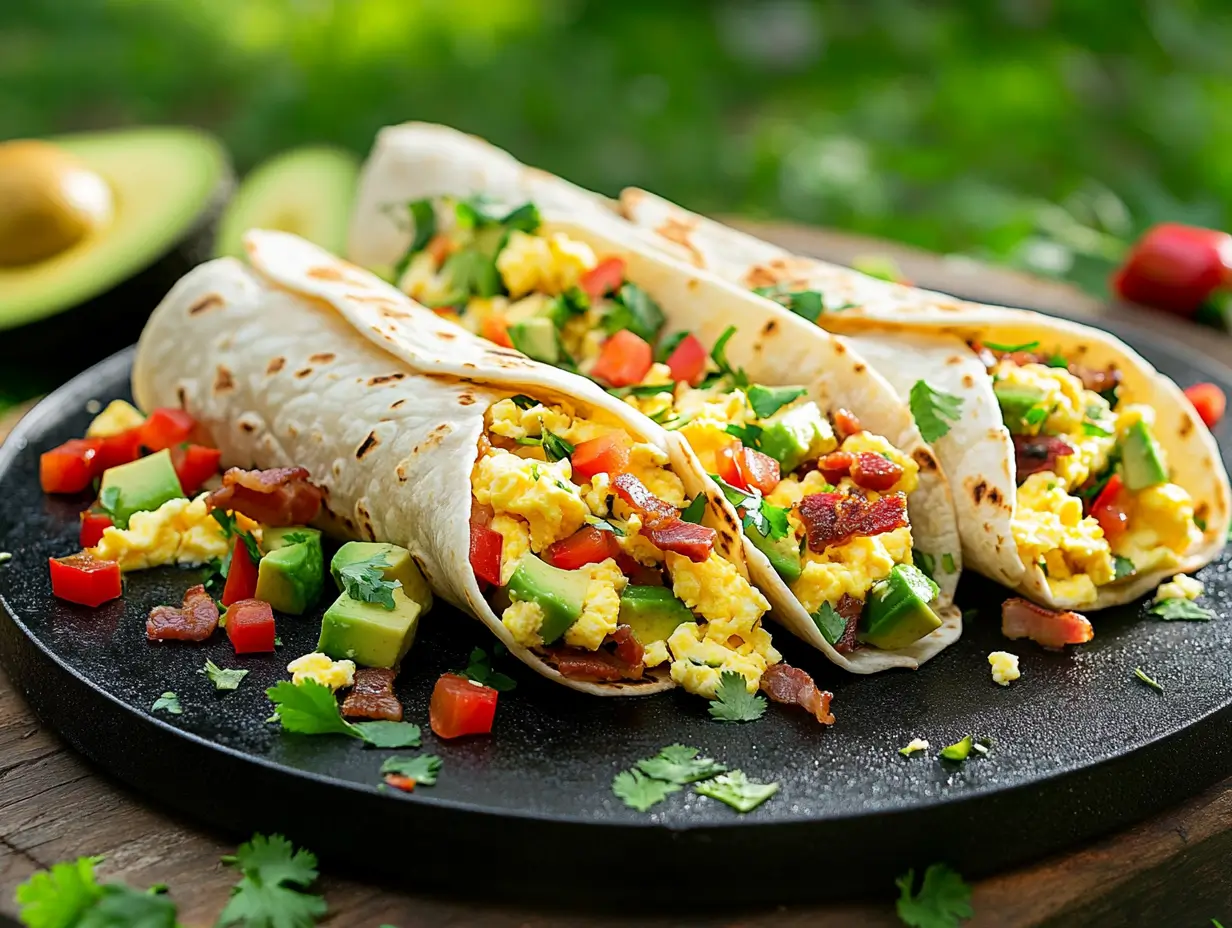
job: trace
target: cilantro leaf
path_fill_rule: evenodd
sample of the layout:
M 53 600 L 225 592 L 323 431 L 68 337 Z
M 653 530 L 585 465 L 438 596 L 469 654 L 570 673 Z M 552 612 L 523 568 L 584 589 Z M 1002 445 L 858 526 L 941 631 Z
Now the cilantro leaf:
M 677 784 L 685 784 L 712 777 L 727 770 L 725 765 L 711 758 L 699 755 L 699 749 L 678 744 L 674 744 L 664 748 L 655 757 L 639 760 L 636 766 L 645 774 L 655 779 Z
M 845 618 L 838 614 L 835 608 L 828 602 L 824 602 L 811 616 L 826 641 L 832 646 L 842 637 L 845 632 L 847 623 Z
M 1164 691 L 1164 687 L 1145 673 L 1141 668 L 1134 668 L 1134 676 L 1143 683 L 1155 690 L 1157 692 L 1162 694 Z
M 401 587 L 400 581 L 384 580 L 383 568 L 390 566 L 383 553 L 377 554 L 370 558 L 345 565 L 339 571 L 339 578 L 347 595 L 358 601 L 376 603 L 391 611 L 395 608 L 393 591 Z
M 734 770 L 697 784 L 693 787 L 695 792 L 722 802 L 742 813 L 750 812 L 775 794 L 779 788 L 778 783 L 761 783 L 748 779 L 741 770 Z
M 163 710 L 172 715 L 178 715 L 182 714 L 182 708 L 177 694 L 168 690 L 162 694 L 156 699 L 151 708 L 152 712 Z
M 510 398 L 517 408 L 524 410 L 530 409 L 540 404 L 532 398 L 524 394 L 517 394 Z
M 541 437 L 533 438 L 529 437 L 517 439 L 519 444 L 528 445 L 538 445 L 542 447 L 548 462 L 556 462 L 572 456 L 575 450 L 572 444 L 543 426 Z
M 535 203 L 527 202 L 513 209 L 499 220 L 499 223 L 507 229 L 520 231 L 530 234 L 538 230 L 542 223 L 541 215 Z
M 723 427 L 725 432 L 741 440 L 742 444 L 755 450 L 760 449 L 760 440 L 764 431 L 763 427 L 754 424 L 744 425 L 729 424 Z
M 258 834 L 248 843 L 241 845 L 234 856 L 222 858 L 224 863 L 238 868 L 243 876 L 233 889 L 231 897 L 216 923 L 217 928 L 240 924 L 247 928 L 312 928 L 318 918 L 327 913 L 327 905 L 322 897 L 299 891 L 311 886 L 318 876 L 316 857 L 306 850 L 295 851 L 290 841 L 279 835 L 268 837 Z
M 958 873 L 941 863 L 928 866 L 918 893 L 913 892 L 914 870 L 910 870 L 895 881 L 900 890 L 900 896 L 896 905 L 898 915 L 902 922 L 912 928 L 958 928 L 960 920 L 972 917 L 971 890 Z
M 721 376 L 730 378 L 734 387 L 741 388 L 748 386 L 749 382 L 746 374 L 743 369 L 733 369 L 726 356 L 726 346 L 737 330 L 735 326 L 728 326 L 721 335 L 712 348 L 710 355 L 717 367 Z
M 909 404 L 912 415 L 924 440 L 931 443 L 948 434 L 952 423 L 959 420 L 964 401 L 959 397 L 935 390 L 924 380 L 917 380 L 909 392 Z
M 619 526 L 605 519 L 590 514 L 585 517 L 586 523 L 602 531 L 609 532 L 618 537 L 626 537 L 626 532 Z
M 475 647 L 470 654 L 468 666 L 463 670 L 459 674 L 500 692 L 506 692 L 515 688 L 517 684 L 513 678 L 505 674 L 492 670 L 491 660 L 485 650 L 480 647 Z M 614 530 L 613 526 L 608 528 Z
M 696 524 L 701 524 L 706 510 L 706 505 L 707 501 L 704 493 L 699 493 L 681 513 L 680 518 L 684 521 Z
M 413 757 L 390 757 L 382 765 L 380 769 L 381 775 L 394 775 L 407 777 L 415 781 L 417 785 L 434 785 L 443 763 L 442 759 L 435 755 L 420 755 Z
M 75 928 L 177 928 L 177 907 L 171 900 L 160 894 L 140 891 L 118 883 L 104 885 L 102 898 L 74 924 Z
M 1085 435 L 1100 437 L 1108 437 L 1112 436 L 1112 432 L 1093 422 L 1087 421 L 1082 422 L 1082 429 Z
M 295 684 L 288 680 L 283 680 L 266 690 L 266 694 L 275 705 L 274 719 L 280 722 L 284 731 L 301 734 L 343 734 L 357 738 L 364 738 L 359 728 L 343 719 L 334 693 L 327 687 L 313 680 L 306 680 L 300 684 Z
M 715 720 L 723 722 L 743 722 L 757 720 L 764 714 L 767 703 L 766 699 L 758 694 L 748 694 L 746 686 L 746 679 L 741 675 L 732 671 L 724 671 L 721 675 L 714 699 L 709 706 L 709 713 Z
M 1197 621 L 1207 621 L 1215 618 L 1215 614 L 1212 610 L 1202 607 L 1187 599 L 1179 598 L 1170 598 L 1158 602 L 1153 605 L 1149 612 L 1166 621 L 1180 620 Z
M 816 323 L 819 318 L 825 311 L 824 298 L 820 292 L 812 290 L 790 291 L 783 284 L 754 288 L 753 293 L 771 299 L 810 322 Z
M 411 243 L 396 263 L 393 270 L 393 281 L 396 285 L 409 266 L 414 256 L 424 249 L 436 233 L 436 215 L 432 201 L 425 198 L 405 204 L 411 221 L 413 234 Z
M 19 906 L 21 919 L 28 928 L 67 928 L 76 924 L 84 913 L 89 910 L 102 895 L 104 889 L 95 882 L 94 869 L 102 861 L 102 857 L 82 857 L 72 862 L 55 863 L 49 870 L 38 871 L 17 887 L 15 899 Z
M 807 390 L 803 387 L 768 387 L 756 384 L 749 387 L 746 394 L 752 409 L 760 419 L 765 419 L 773 415 L 780 409 L 806 394 Z
M 199 673 L 204 673 L 219 691 L 235 691 L 250 671 L 246 669 L 227 669 L 221 668 L 208 658 L 204 667 Z
M 118 529 L 128 529 L 128 520 L 117 514 L 121 501 L 121 490 L 119 486 L 112 485 L 101 489 L 98 500 L 98 508 L 108 516 Z
M 636 769 L 619 772 L 614 778 L 612 784 L 612 792 L 627 805 L 641 812 L 645 812 L 671 794 L 680 791 L 681 785 L 651 778 Z
M 1136 568 L 1131 559 L 1118 555 L 1114 555 L 1113 559 L 1114 563 L 1114 580 L 1119 580 L 1136 573 Z
M 983 341 L 983 346 L 993 351 L 1007 353 L 1011 353 L 1034 350 L 1040 346 L 1039 340 L 1024 343 L 1009 345 Z
M 262 554 L 259 545 L 251 532 L 237 528 L 236 516 L 221 509 L 213 509 L 210 513 L 213 518 L 220 526 L 224 539 L 230 540 L 235 537 L 240 537 L 243 541 L 250 557 L 255 565 L 261 560 Z
M 421 728 L 413 723 L 384 720 L 363 722 L 350 723 L 368 745 L 377 748 L 398 748 L 419 747 L 421 743 Z

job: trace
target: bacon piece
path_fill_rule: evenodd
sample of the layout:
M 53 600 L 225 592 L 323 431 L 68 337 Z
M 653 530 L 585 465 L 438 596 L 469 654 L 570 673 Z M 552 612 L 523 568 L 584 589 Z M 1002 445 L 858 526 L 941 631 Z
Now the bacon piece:
M 230 468 L 223 476 L 223 486 L 207 498 L 207 507 L 239 512 L 258 522 L 271 526 L 290 526 L 307 524 L 316 517 L 320 509 L 323 496 L 322 490 L 310 482 L 308 469 L 300 467 L 253 471 Z
M 342 704 L 342 713 L 344 717 L 399 721 L 403 719 L 403 707 L 393 692 L 393 683 L 396 676 L 396 670 L 380 668 L 362 668 L 355 673 L 353 686 Z
M 898 464 L 875 452 L 859 452 L 851 469 L 851 478 L 856 485 L 872 491 L 883 492 L 894 486 L 902 476 L 903 468 Z
M 846 622 L 844 633 L 833 646 L 838 653 L 849 653 L 858 647 L 857 637 L 858 627 L 863 611 L 864 601 L 845 592 L 834 609 Z
M 1029 476 L 1035 473 L 1046 471 L 1055 471 L 1057 457 L 1073 455 L 1076 451 L 1069 442 L 1057 436 L 1029 436 L 1016 434 L 1012 436 L 1015 449 L 1016 471 L 1016 481 L 1019 485 Z
M 819 554 L 828 547 L 841 544 L 856 536 L 873 536 L 900 528 L 908 525 L 905 494 L 899 493 L 888 494 L 872 501 L 860 495 L 845 495 L 834 491 L 805 496 L 795 508 L 806 528 L 809 548 Z
M 611 682 L 622 680 L 640 680 L 644 674 L 644 649 L 628 625 L 619 625 L 615 631 L 607 636 L 599 649 L 592 651 L 576 647 L 559 647 L 546 649 L 547 655 L 562 675 L 571 679 Z
M 677 518 L 673 521 L 667 522 L 654 527 L 643 526 L 640 531 L 654 546 L 663 551 L 670 551 L 681 555 L 696 563 L 706 562 L 713 550 L 716 534 L 715 529 L 687 522 Z
M 1102 370 L 1085 367 L 1077 364 L 1069 364 L 1068 371 L 1083 383 L 1084 388 L 1093 392 L 1101 393 L 1119 386 L 1122 378 L 1121 373 L 1115 366 L 1111 365 Z
M 851 435 L 864 431 L 863 427 L 857 417 L 848 410 L 840 408 L 833 416 L 835 430 L 840 443 Z
M 799 705 L 808 711 L 822 724 L 829 725 L 835 723 L 835 717 L 829 709 L 833 694 L 827 691 L 820 691 L 808 673 L 781 662 L 768 667 L 761 677 L 760 688 L 772 700 L 779 703 Z
M 146 633 L 148 640 L 175 640 L 201 642 L 207 639 L 215 632 L 219 619 L 219 611 L 215 602 L 202 585 L 197 585 L 186 590 L 181 608 L 160 605 L 151 610 L 147 620 Z
M 670 504 L 653 495 L 635 475 L 622 473 L 615 476 L 612 482 L 613 487 L 622 500 L 636 511 L 642 517 L 644 526 L 652 526 L 678 518 L 678 510 Z
M 607 636 L 605 643 L 614 645 L 613 654 L 626 665 L 639 667 L 643 666 L 644 648 L 633 632 L 632 628 L 627 625 L 618 625 L 615 632 Z
M 842 478 L 850 475 L 851 469 L 855 462 L 855 455 L 849 452 L 836 451 L 828 454 L 818 460 L 816 469 L 821 470 L 826 481 L 831 484 L 838 484 Z
M 1081 644 L 1094 639 L 1093 625 L 1082 615 L 1071 611 L 1056 611 L 1047 609 L 1023 598 L 1016 597 L 1005 600 L 1002 605 L 1002 634 L 1009 639 L 1029 638 L 1046 648 L 1060 649 L 1069 644 Z

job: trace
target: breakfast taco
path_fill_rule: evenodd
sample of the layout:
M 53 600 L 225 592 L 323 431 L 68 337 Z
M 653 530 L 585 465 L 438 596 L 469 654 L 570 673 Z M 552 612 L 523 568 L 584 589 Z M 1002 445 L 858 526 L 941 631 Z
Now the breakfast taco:
M 761 619 L 770 604 L 749 580 L 735 512 L 721 494 L 710 489 L 687 445 L 596 385 L 477 338 L 425 310 L 377 278 L 291 235 L 252 231 L 245 241 L 252 267 L 225 258 L 199 267 L 180 282 L 151 317 L 139 344 L 133 375 L 134 395 L 142 407 L 177 406 L 189 411 L 232 467 L 305 468 L 323 498 L 319 525 L 337 537 L 405 546 L 437 594 L 483 621 L 513 653 L 542 674 L 581 691 L 604 695 L 652 693 L 675 685 L 711 698 L 727 673 L 739 674 L 749 691 L 804 705 L 821 721 L 832 721 L 828 699 L 804 672 L 783 664 Z
M 541 213 L 536 202 L 510 199 L 551 185 L 545 174 L 508 174 L 509 182 L 483 188 L 450 185 L 456 176 L 484 177 L 484 171 L 460 166 L 491 157 L 488 147 L 455 133 L 448 176 L 436 177 L 430 160 L 417 173 L 400 157 L 396 195 L 417 197 L 402 205 L 403 223 L 391 222 L 390 204 L 380 200 L 382 145 L 368 167 L 361 207 L 373 222 L 354 221 L 352 256 L 372 266 L 393 267 L 401 290 L 468 330 L 541 361 L 589 378 L 687 443 L 710 479 L 737 510 L 752 578 L 774 605 L 776 618 L 845 669 L 866 673 L 894 666 L 915 667 L 958 637 L 961 619 L 951 600 L 961 568 L 961 553 L 948 485 L 901 399 L 847 344 L 744 294 L 737 288 L 662 256 L 610 212 L 585 206 L 568 214 Z M 553 203 L 589 195 L 570 188 Z
M 848 334 L 909 403 L 953 484 L 966 558 L 975 569 L 1045 605 L 1066 609 L 1099 609 L 1135 599 L 1179 571 L 1193 571 L 1211 561 L 1225 546 L 1229 524 L 1229 484 L 1215 440 L 1177 386 L 1121 341 L 1101 330 L 1027 311 L 982 306 L 880 280 L 813 259 L 794 256 L 773 245 L 686 211 L 648 193 L 632 190 L 622 194 L 622 211 L 633 223 L 657 236 L 669 253 L 688 253 L 691 262 L 768 298 L 828 330 Z

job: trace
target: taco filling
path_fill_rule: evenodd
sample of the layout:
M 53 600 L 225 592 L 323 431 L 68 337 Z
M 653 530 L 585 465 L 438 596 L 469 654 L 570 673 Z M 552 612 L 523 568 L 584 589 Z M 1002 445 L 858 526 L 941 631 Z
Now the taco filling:
M 667 429 L 680 431 L 741 516 L 747 538 L 764 554 L 831 645 L 841 653 L 863 646 L 898 649 L 909 645 L 942 625 L 932 606 L 939 590 L 929 575 L 936 569 L 953 571 L 953 561 L 915 563 L 906 496 L 918 486 L 918 465 L 884 438 L 864 430 L 854 416 L 842 410 L 829 419 L 801 386 L 758 385 L 728 363 L 725 348 L 735 329 L 730 327 L 709 350 L 692 332 L 668 332 L 664 312 L 640 286 L 627 279 L 623 259 L 596 255 L 591 247 L 560 232 L 544 233 L 532 203 L 498 216 L 483 202 L 444 199 L 411 204 L 416 239 L 401 263 L 399 286 L 412 297 L 478 334 L 541 361 L 591 378 Z M 508 401 L 493 406 L 492 433 L 514 441 L 564 435 L 569 428 L 594 428 L 553 409 L 531 414 Z M 682 510 L 685 522 L 699 520 L 704 500 L 683 500 L 677 479 L 665 472 L 655 476 L 639 475 L 654 496 Z M 583 495 L 618 490 L 606 474 L 584 474 Z M 617 495 L 618 512 L 589 505 L 593 518 L 643 518 Z M 628 556 L 647 545 L 637 521 L 618 543 Z M 672 676 L 682 683 L 689 672 L 673 647 Z M 707 695 L 718 675 L 714 674 L 686 686 Z M 669 551 L 665 562 L 670 573 L 682 557 Z M 533 613 L 533 607 L 517 606 L 511 621 Z M 667 660 L 662 646 L 648 652 L 648 659 Z M 531 459 L 524 445 L 506 452 Z
M 1039 353 L 1039 343 L 1017 346 L 972 345 L 989 370 L 1005 425 L 1011 433 L 1015 449 L 1018 491 L 1012 530 L 1023 563 L 1040 567 L 1056 601 L 1077 607 L 1095 602 L 1099 588 L 1126 579 L 1137 572 L 1165 569 L 1178 563 L 1202 537 L 1191 495 L 1170 480 L 1165 452 L 1153 433 L 1155 411 L 1151 406 L 1126 402 L 1119 372 L 1114 366 L 1098 371 L 1070 361 L 1064 355 Z

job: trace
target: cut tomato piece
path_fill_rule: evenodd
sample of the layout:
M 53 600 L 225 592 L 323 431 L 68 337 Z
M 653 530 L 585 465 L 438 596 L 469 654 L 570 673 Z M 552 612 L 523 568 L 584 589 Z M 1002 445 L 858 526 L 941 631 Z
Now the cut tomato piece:
M 1204 423 L 1209 427 L 1214 427 L 1222 418 L 1226 410 L 1227 399 L 1223 389 L 1212 383 L 1199 383 L 1186 388 L 1184 392 L 1187 397 Z
M 430 702 L 430 727 L 439 738 L 450 739 L 467 735 L 486 734 L 491 732 L 499 694 L 496 690 L 479 684 L 466 677 L 447 673 L 438 678 Z
M 1126 300 L 1187 317 L 1192 316 L 1215 291 L 1232 283 L 1232 237 L 1225 232 L 1175 223 L 1163 223 L 1150 228 L 1133 247 L 1124 263 L 1110 279 L 1113 290 Z
M 188 441 L 196 426 L 194 418 L 186 411 L 175 408 L 165 407 L 155 409 L 139 429 L 140 444 L 151 451 L 157 451 L 173 447 Z
M 674 381 L 683 381 L 695 387 L 701 381 L 704 375 L 707 353 L 701 341 L 690 333 L 683 338 L 668 357 L 666 363 L 670 370 Z
M 430 239 L 425 249 L 438 269 L 455 250 L 455 244 L 450 236 L 443 234 L 437 234 Z
M 628 467 L 631 445 L 629 437 L 622 432 L 612 432 L 597 438 L 581 442 L 575 445 L 571 461 L 573 476 L 582 481 L 591 481 L 598 473 L 605 473 L 611 476 L 621 473 Z
M 1129 502 L 1123 490 L 1123 483 L 1119 474 L 1113 474 L 1091 506 L 1090 514 L 1100 525 L 1108 541 L 1112 542 L 1124 534 L 1128 527 L 1129 516 L 1127 511 Z
M 198 445 L 188 444 L 176 446 L 171 449 L 172 462 L 183 491 L 186 496 L 193 497 L 208 479 L 218 474 L 221 457 L 221 450 Z
M 221 600 L 223 606 L 230 606 L 238 601 L 255 598 L 259 570 L 258 565 L 254 563 L 242 538 L 234 538 L 231 560 Z
M 96 460 L 103 443 L 103 439 L 72 439 L 40 456 L 40 483 L 45 493 L 77 493 L 86 489 L 98 473 Z
M 754 449 L 742 447 L 735 457 L 735 463 L 746 488 L 759 490 L 763 495 L 771 493 L 781 480 L 779 463 L 769 456 Z
M 499 313 L 493 313 L 485 318 L 481 326 L 481 333 L 484 338 L 503 347 L 512 348 L 513 344 L 508 331 L 509 323 L 507 317 Z
M 91 607 L 96 607 L 108 601 L 119 598 L 122 594 L 121 572 L 118 562 L 99 559 L 86 551 L 63 558 L 49 558 L 49 565 L 53 595 L 70 602 Z
M 104 471 L 109 468 L 133 462 L 140 456 L 141 427 L 136 427 L 127 431 L 100 439 L 101 444 L 95 459 L 96 475 L 100 475 Z
M 226 631 L 236 654 L 253 653 L 268 653 L 274 651 L 276 634 L 273 610 L 269 603 L 260 600 L 248 598 L 236 601 L 228 606 L 226 613 Z
M 717 476 L 727 484 L 743 491 L 748 491 L 749 487 L 738 463 L 738 458 L 742 456 L 744 449 L 741 441 L 736 440 L 716 452 L 716 464 Z
M 476 577 L 481 583 L 485 582 L 497 586 L 501 585 L 501 560 L 503 545 L 503 536 L 485 525 L 472 520 L 470 528 L 470 562 Z
M 79 541 L 83 549 L 92 548 L 98 544 L 106 528 L 113 527 L 113 522 L 109 515 L 89 509 L 80 513 L 81 523 Z
M 601 261 L 593 268 L 582 275 L 578 282 L 579 288 L 585 292 L 592 302 L 597 300 L 615 290 L 623 283 L 625 274 L 625 263 L 623 259 L 618 257 L 610 257 Z
M 649 371 L 653 363 L 653 351 L 649 343 L 628 329 L 621 329 L 604 342 L 599 356 L 590 372 L 592 376 L 616 387 L 628 386 L 639 383 Z
M 622 552 L 613 533 L 590 525 L 586 525 L 570 536 L 552 544 L 546 550 L 547 559 L 553 566 L 571 571 L 589 564 L 599 563 L 609 558 L 617 558 Z

